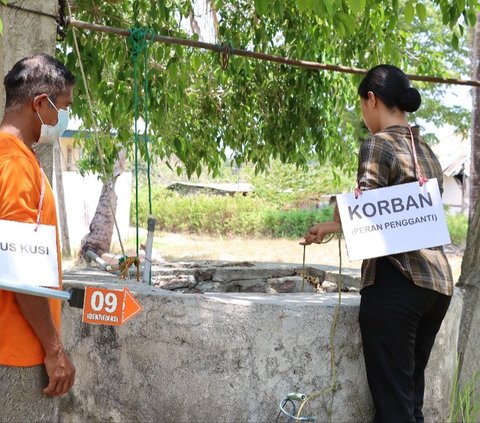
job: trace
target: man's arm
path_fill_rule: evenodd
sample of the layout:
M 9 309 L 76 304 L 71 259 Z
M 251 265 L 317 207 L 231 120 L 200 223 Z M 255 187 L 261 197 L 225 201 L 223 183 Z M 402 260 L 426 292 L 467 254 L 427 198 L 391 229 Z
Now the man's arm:
M 50 384 L 42 391 L 46 394 L 54 396 L 62 395 L 68 392 L 74 384 L 75 376 L 75 368 L 64 350 L 58 333 L 52 318 L 48 299 L 41 297 L 16 293 L 16 299 L 22 313 L 30 325 L 43 346 L 45 353 L 45 365 Z

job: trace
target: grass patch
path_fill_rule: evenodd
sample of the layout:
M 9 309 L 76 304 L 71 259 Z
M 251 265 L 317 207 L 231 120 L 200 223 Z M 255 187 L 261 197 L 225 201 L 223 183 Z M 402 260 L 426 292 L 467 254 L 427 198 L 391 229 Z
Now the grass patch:
M 459 364 L 457 360 L 450 402 L 450 408 L 448 422 L 475 423 L 480 421 L 480 371 L 476 371 L 473 375 L 471 379 L 466 382 L 464 386 L 459 385 Z

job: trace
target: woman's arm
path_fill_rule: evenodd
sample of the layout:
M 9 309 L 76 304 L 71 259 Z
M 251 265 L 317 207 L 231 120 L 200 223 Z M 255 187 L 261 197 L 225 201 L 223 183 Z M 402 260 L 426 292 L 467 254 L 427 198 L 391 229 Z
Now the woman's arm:
M 333 221 L 324 222 L 314 225 L 305 236 L 304 241 L 300 242 L 300 245 L 309 245 L 313 243 L 321 243 L 325 236 L 332 233 L 338 232 L 341 228 L 341 224 L 340 217 L 337 204 L 334 211 Z

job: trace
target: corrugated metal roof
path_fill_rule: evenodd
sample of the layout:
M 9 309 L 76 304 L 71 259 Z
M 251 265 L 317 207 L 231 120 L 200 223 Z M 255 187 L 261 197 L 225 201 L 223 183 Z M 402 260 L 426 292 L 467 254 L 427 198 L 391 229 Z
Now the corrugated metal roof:
M 166 188 L 171 189 L 176 189 L 180 187 L 189 187 L 203 189 L 209 189 L 219 191 L 232 193 L 239 192 L 253 192 L 254 188 L 251 184 L 247 183 L 207 183 L 203 184 L 199 183 L 179 182 L 176 182 L 171 184 Z
M 446 138 L 439 143 L 433 146 L 432 147 L 440 162 L 443 171 L 446 176 L 454 176 L 463 173 L 469 177 L 470 171 L 470 159 L 471 151 L 469 139 L 460 139 L 453 135 Z

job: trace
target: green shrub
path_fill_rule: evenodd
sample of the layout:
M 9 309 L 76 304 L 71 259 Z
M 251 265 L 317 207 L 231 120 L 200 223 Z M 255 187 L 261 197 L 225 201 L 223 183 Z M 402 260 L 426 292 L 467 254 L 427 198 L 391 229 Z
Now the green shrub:
M 172 232 L 184 232 L 217 236 L 269 237 L 274 238 L 284 237 L 289 238 L 297 238 L 303 236 L 314 223 L 332 220 L 333 210 L 330 206 L 314 210 L 295 209 L 289 210 L 282 210 L 288 204 L 259 197 L 254 195 L 246 196 L 237 195 L 233 196 L 197 195 L 183 196 L 160 187 L 152 187 L 152 203 L 153 213 L 157 219 L 157 227 L 161 230 Z M 468 218 L 463 214 L 452 214 L 447 212 L 446 217 L 452 243 L 456 245 L 463 245 L 466 241 L 468 225 Z M 141 227 L 145 227 L 148 216 L 148 202 L 147 191 L 144 187 L 139 193 L 139 222 Z M 132 224 L 135 225 L 135 199 L 132 195 Z
M 467 235 L 468 227 L 468 217 L 462 213 L 455 214 L 447 213 L 446 216 L 447 223 L 452 243 L 456 245 L 461 245 L 465 244 Z
M 303 236 L 312 225 L 321 221 L 332 220 L 333 210 L 329 207 L 318 210 L 282 210 L 276 205 L 256 196 L 223 196 L 205 195 L 183 196 L 161 188 L 153 187 L 152 192 L 152 210 L 157 219 L 157 227 L 161 230 L 172 232 L 184 232 L 217 236 L 272 237 L 280 237 L 297 238 Z M 145 228 L 148 215 L 148 200 L 147 193 L 144 188 L 139 194 L 139 225 Z M 135 224 L 135 206 L 133 197 L 132 202 L 132 224 Z
M 264 219 L 265 235 L 275 238 L 281 237 L 292 238 L 302 237 L 308 230 L 312 226 L 317 223 L 325 221 L 332 220 L 333 216 L 333 209 L 330 207 L 326 207 L 318 210 L 290 210 L 286 211 L 280 210 L 266 211 L 264 214 Z

